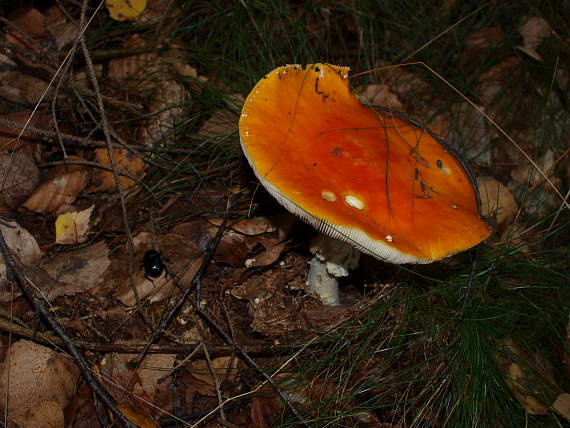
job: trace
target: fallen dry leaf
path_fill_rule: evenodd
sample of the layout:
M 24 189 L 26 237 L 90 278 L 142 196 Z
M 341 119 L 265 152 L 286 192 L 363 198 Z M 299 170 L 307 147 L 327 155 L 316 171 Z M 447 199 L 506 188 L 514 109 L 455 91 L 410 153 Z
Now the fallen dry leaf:
M 220 385 L 224 381 L 233 382 L 237 376 L 239 363 L 238 359 L 231 357 L 219 357 L 211 360 L 211 369 L 206 360 L 197 360 L 192 362 L 189 367 L 189 372 L 197 379 L 213 387 L 215 386 L 215 382 L 213 374 L 216 376 Z
M 164 138 L 171 134 L 175 128 L 177 123 L 183 118 L 187 107 L 185 105 L 190 99 L 190 93 L 186 90 L 184 86 L 173 80 L 170 81 L 166 80 L 157 84 L 154 88 L 152 99 L 148 109 L 149 118 L 144 126 L 138 129 L 137 136 L 140 142 L 145 146 L 152 147 L 159 143 L 164 144 Z
M 252 258 L 246 260 L 244 264 L 248 268 L 263 267 L 268 266 L 276 262 L 279 258 L 287 246 L 287 242 L 278 243 L 274 240 L 265 240 L 264 247 L 265 247 L 265 251 L 258 255 Z
M 404 112 L 405 108 L 397 94 L 392 91 L 386 84 L 372 84 L 367 86 L 363 91 L 360 91 L 360 97 L 363 98 L 366 103 L 377 106 L 387 107 L 394 111 Z
M 169 386 L 169 382 L 158 382 L 169 372 L 174 368 L 175 354 L 153 354 L 145 356 L 138 369 L 132 369 L 127 364 L 134 356 L 124 354 L 112 353 L 104 357 L 101 363 L 101 374 L 111 394 L 117 401 L 120 409 L 126 409 L 128 418 L 132 421 L 148 423 L 156 419 L 162 413 L 160 409 L 170 410 L 171 400 Z M 147 406 L 145 402 L 153 404 Z
M 138 294 L 141 299 L 147 298 L 151 302 L 161 301 L 169 296 L 177 285 L 180 287 L 188 285 L 201 265 L 204 255 L 202 249 L 191 240 L 174 230 L 170 233 L 158 236 L 154 239 L 167 266 L 167 270 L 158 278 L 149 279 L 145 275 L 142 261 L 144 254 L 149 248 L 144 247 L 145 239 L 139 235 L 136 239 L 139 243 L 135 259 L 141 262 L 139 269 L 135 274 L 134 281 Z M 114 297 L 126 306 L 133 306 L 137 302 L 132 289 L 127 269 L 118 272 L 114 269 L 109 273 L 113 276 L 108 280 L 116 284 Z M 124 267 L 126 263 L 119 257 L 115 257 L 112 263 L 117 263 Z M 176 276 L 177 282 L 173 281 Z M 167 273 L 171 271 L 174 275 Z
M 516 57 L 511 56 L 496 64 L 491 69 L 484 73 L 479 77 L 476 91 L 483 105 L 491 109 L 495 104 L 495 99 L 500 92 L 512 79 L 513 72 L 520 66 L 520 59 Z
M 498 181 L 491 177 L 478 177 L 477 182 L 482 204 L 483 216 L 488 217 L 494 217 L 498 225 L 502 225 L 511 221 L 518 210 L 518 205 L 514 197 L 508 188 Z
M 115 165 L 119 174 L 126 174 L 139 179 L 143 177 L 146 169 L 146 164 L 141 158 L 127 149 L 113 149 Z M 111 171 L 98 168 L 92 168 L 92 174 L 91 183 L 86 192 L 87 193 L 116 191 L 117 187 L 114 174 Z M 112 168 L 111 160 L 107 148 L 100 148 L 95 150 L 95 162 L 96 162 L 108 168 Z M 119 175 L 119 179 L 121 183 L 123 190 L 126 190 L 138 183 L 132 179 L 123 175 Z
M 55 244 L 75 244 L 87 241 L 87 234 L 90 228 L 90 220 L 95 204 L 90 207 L 81 211 L 75 211 L 59 215 L 55 221 L 56 237 Z
M 25 229 L 15 222 L 4 221 L 0 223 L 0 228 L 8 247 L 17 258 L 19 262 L 25 265 L 36 263 L 43 255 L 34 237 Z M 3 256 L 0 255 L 0 284 L 6 283 L 6 267 Z M 4 296 L 0 292 L 0 301 L 7 301 L 5 297 L 11 300 L 10 295 Z
M 523 46 L 517 46 L 518 49 L 526 53 L 533 58 L 542 62 L 542 58 L 536 50 L 540 45 L 544 38 L 548 37 L 552 32 L 551 28 L 547 21 L 540 17 L 529 17 L 521 26 L 518 30 L 523 37 Z
M 524 162 L 516 168 L 511 171 L 511 178 L 520 184 L 528 185 L 529 184 L 533 185 L 544 179 L 542 175 L 528 162 Z M 552 150 L 548 149 L 540 158 L 535 161 L 538 166 L 539 166 L 540 170 L 548 176 L 552 173 L 551 169 L 554 165 L 555 159 L 555 155 Z
M 253 394 L 252 398 L 250 414 L 251 416 L 252 426 L 259 428 L 268 428 L 278 426 L 283 417 L 283 413 L 284 409 L 283 404 L 276 392 L 271 387 L 264 387 L 257 391 Z
M 60 284 L 54 289 L 46 290 L 48 298 L 53 299 L 61 295 L 73 295 L 90 289 L 100 284 L 103 280 L 103 276 L 109 267 L 111 263 L 108 257 L 109 251 L 105 243 L 102 241 L 89 246 L 60 254 L 46 261 L 41 262 L 39 267 L 44 270 L 55 280 Z
M 105 0 L 105 4 L 107 8 L 112 19 L 117 21 L 132 20 L 138 17 L 144 10 L 147 4 L 147 0 Z
M 10 347 L 9 354 L 0 367 L 0 395 L 7 398 L 8 407 L 7 411 L 8 417 L 24 418 L 31 417 L 39 406 L 47 410 L 58 419 L 58 414 L 63 416 L 63 410 L 74 396 L 77 381 L 79 377 L 79 370 L 70 358 L 48 348 L 26 340 L 20 340 Z M 46 406 L 45 402 L 51 402 Z M 47 425 L 35 425 L 39 427 Z
M 117 408 L 122 412 L 129 421 L 135 424 L 140 428 L 157 428 L 158 422 L 146 414 L 144 412 L 142 409 L 136 409 L 134 405 L 126 401 L 123 401 L 117 404 Z
M 40 213 L 50 213 L 55 212 L 64 206 L 72 204 L 76 199 L 78 195 L 86 186 L 89 176 L 89 169 L 83 165 L 68 164 L 55 167 L 52 171 L 49 176 L 34 192 L 26 201 L 23 205 L 29 210 Z M 68 159 L 71 161 L 77 160 L 81 161 L 82 159 L 70 156 Z
M 556 388 L 553 381 L 548 375 L 530 360 L 532 359 L 509 339 L 506 339 L 503 344 L 503 350 L 497 357 L 500 369 L 503 373 L 508 387 L 528 414 L 539 415 L 544 415 L 548 413 L 548 407 L 546 403 L 548 395 L 552 389 Z
M 33 408 L 20 415 L 15 415 L 10 418 L 11 423 L 9 427 L 18 428 L 66 428 L 64 413 L 60 405 L 54 401 L 50 400 L 44 400 L 35 404 Z
M 49 87 L 49 82 L 32 75 L 16 70 L 7 70 L 5 71 L 0 71 L 0 96 L 18 104 L 32 106 L 40 102 L 40 100 L 47 101 L 52 99 L 54 91 L 53 87 Z
M 32 7 L 24 8 L 17 10 L 9 16 L 10 21 L 21 31 L 25 32 L 28 35 L 38 37 L 44 35 L 46 31 L 46 17 L 39 11 Z M 19 37 L 18 32 L 11 29 L 10 34 L 14 37 Z
M 25 148 L 21 148 L 10 152 L 0 152 L 0 195 L 6 205 L 11 208 L 15 208 L 29 196 L 37 186 L 39 181 L 39 171 L 29 151 Z
M 566 393 L 561 393 L 556 399 L 552 406 L 554 410 L 568 421 L 570 421 L 570 394 Z

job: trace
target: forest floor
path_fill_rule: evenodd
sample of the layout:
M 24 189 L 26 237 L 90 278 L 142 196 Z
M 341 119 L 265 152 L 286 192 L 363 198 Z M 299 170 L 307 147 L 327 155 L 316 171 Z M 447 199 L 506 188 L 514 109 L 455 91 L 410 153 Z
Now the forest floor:
M 570 426 L 570 315 L 569 258 L 570 37 L 567 31 L 570 8 L 555 2 L 369 2 L 211 2 L 163 0 L 144 1 L 9 0 L 0 4 L 0 188 L 0 394 L 4 427 L 190 426 L 220 427 L 326 426 L 399 427 L 533 427 Z M 493 230 L 491 236 L 475 248 L 429 265 L 393 265 L 363 254 L 358 267 L 341 281 L 339 306 L 325 306 L 306 284 L 315 229 L 288 213 L 262 188 L 243 155 L 237 126 L 244 101 L 256 83 L 279 65 L 315 63 L 351 66 L 349 85 L 362 102 L 398 111 L 442 137 L 459 153 L 476 177 L 483 217 Z

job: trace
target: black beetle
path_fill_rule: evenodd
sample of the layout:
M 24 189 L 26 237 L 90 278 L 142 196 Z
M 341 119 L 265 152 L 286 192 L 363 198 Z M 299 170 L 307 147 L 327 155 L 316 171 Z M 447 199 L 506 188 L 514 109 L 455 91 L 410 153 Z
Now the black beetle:
M 144 254 L 143 263 L 145 274 L 148 278 L 157 278 L 161 276 L 165 269 L 165 265 L 159 252 L 155 250 L 149 250 Z

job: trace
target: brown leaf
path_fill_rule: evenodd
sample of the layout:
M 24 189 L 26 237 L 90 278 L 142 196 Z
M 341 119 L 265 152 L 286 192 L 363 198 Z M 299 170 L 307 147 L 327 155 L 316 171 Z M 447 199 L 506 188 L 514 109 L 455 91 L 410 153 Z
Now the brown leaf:
M 20 9 L 11 14 L 9 18 L 14 25 L 20 30 L 31 36 L 43 36 L 46 31 L 46 19 L 44 15 L 35 8 L 26 8 L 24 9 Z M 9 33 L 14 37 L 19 38 L 19 33 L 12 29 Z
M 29 409 L 21 415 L 17 414 L 10 417 L 11 421 L 10 427 L 17 428 L 17 427 L 26 428 L 66 428 L 65 422 L 64 413 L 60 405 L 56 402 L 52 400 L 44 400 L 35 404 L 33 408 Z
M 117 404 L 117 408 L 125 415 L 128 420 L 136 425 L 141 428 L 156 428 L 159 423 L 139 409 L 136 409 L 134 405 L 126 401 L 123 401 Z
M 50 213 L 55 212 L 64 206 L 72 204 L 76 199 L 78 195 L 85 187 L 87 183 L 89 175 L 89 169 L 82 165 L 67 164 L 55 167 L 48 177 L 34 192 L 23 205 L 25 207 L 31 211 L 42 213 Z M 80 158 L 74 157 L 69 157 L 68 160 L 81 160 Z
M 260 254 L 253 258 L 245 260 L 245 266 L 248 268 L 263 267 L 268 266 L 272 264 L 277 261 L 286 247 L 288 242 L 276 243 L 274 240 L 272 241 L 267 240 L 265 244 L 266 246 L 266 250 Z
M 529 17 L 525 22 L 518 30 L 523 37 L 523 46 L 517 46 L 518 49 L 526 53 L 533 58 L 539 61 L 543 60 L 536 50 L 542 42 L 544 38 L 548 37 L 552 32 L 551 28 L 547 21 L 540 17 Z
M 151 147 L 159 143 L 165 144 L 163 139 L 172 133 L 176 125 L 183 117 L 187 108 L 184 104 L 190 99 L 190 95 L 183 85 L 173 80 L 169 81 L 167 80 L 159 83 L 155 86 L 152 100 L 149 106 L 148 113 L 151 117 L 147 120 L 144 126 L 138 129 L 137 136 L 141 143 L 148 147 Z
M 43 255 L 34 237 L 25 229 L 15 222 L 4 222 L 0 224 L 1 230 L 7 245 L 13 254 L 17 256 L 18 260 L 24 265 L 36 263 Z M 13 294 L 11 290 L 5 290 L 0 287 L 0 302 L 11 301 L 13 297 L 17 297 L 21 293 L 17 292 Z M 0 254 L 0 285 L 4 285 L 6 281 L 6 266 L 3 258 Z
M 190 364 L 189 371 L 195 378 L 211 386 L 215 386 L 215 381 L 212 374 L 212 371 L 220 384 L 224 381 L 233 382 L 238 374 L 239 361 L 235 358 L 231 357 L 219 357 L 211 360 L 211 364 L 212 370 L 211 369 L 206 360 L 198 360 L 194 361 Z
M 24 73 L 18 70 L 10 70 L 6 71 L 0 71 L 0 96 L 19 104 L 31 106 L 37 104 L 40 100 L 47 101 L 52 99 L 54 91 L 53 87 L 49 87 L 49 82 L 32 75 Z
M 51 277 L 62 284 L 56 288 L 49 290 L 48 298 L 52 299 L 61 295 L 71 295 L 88 290 L 100 284 L 103 280 L 103 275 L 107 270 L 111 263 L 108 257 L 109 251 L 104 241 L 99 242 L 76 250 L 63 253 L 41 263 L 40 267 L 44 269 Z
M 140 298 L 146 298 L 153 302 L 160 301 L 170 295 L 175 284 L 173 275 L 168 274 L 167 271 L 174 273 L 178 279 L 177 283 L 181 286 L 189 283 L 192 279 L 201 265 L 204 256 L 202 249 L 191 240 L 175 232 L 176 227 L 173 232 L 155 237 L 155 241 L 164 259 L 167 263 L 167 269 L 161 277 L 150 279 L 145 276 L 142 262 L 134 278 L 135 285 Z M 127 306 L 132 306 L 137 302 L 126 270 L 119 272 L 115 270 L 109 280 L 116 285 L 114 297 Z M 145 244 L 145 240 L 138 236 L 137 240 L 142 244 L 137 248 L 136 259 L 142 261 L 145 252 L 149 249 Z M 114 257 L 113 264 L 118 263 L 124 266 L 126 262 L 119 257 Z
M 20 340 L 10 347 L 9 354 L 0 367 L 0 394 L 8 399 L 8 405 L 7 414 L 11 416 L 26 417 L 38 406 L 44 406 L 43 402 L 55 402 L 61 414 L 74 395 L 77 381 L 79 377 L 79 370 L 70 358 L 48 348 L 26 340 Z M 53 410 L 54 405 L 50 404 L 44 408 Z
M 22 149 L 18 149 L 11 152 L 0 152 L 0 170 L 2 178 L 0 185 L 1 196 L 6 205 L 11 208 L 15 208 L 32 193 L 38 184 L 39 180 L 39 171 L 28 150 Z
M 486 217 L 490 216 L 495 217 L 497 223 L 500 225 L 506 224 L 511 221 L 518 210 L 518 205 L 514 197 L 508 188 L 498 181 L 491 177 L 478 177 L 477 182 L 482 204 L 483 215 Z
M 269 428 L 278 425 L 283 416 L 284 407 L 282 402 L 272 388 L 265 387 L 253 394 L 251 408 L 251 414 L 252 426 L 259 428 Z
M 365 99 L 365 101 L 372 105 L 388 107 L 393 110 L 404 112 L 405 108 L 401 102 L 397 94 L 392 91 L 386 84 L 372 84 L 367 86 L 363 92 L 361 92 L 361 97 Z
M 552 406 L 554 410 L 568 421 L 570 421 L 570 394 L 566 393 L 561 393 L 556 399 Z
M 532 361 L 531 357 L 524 352 L 509 339 L 503 342 L 503 350 L 497 357 L 499 361 L 499 367 L 505 376 L 505 380 L 509 388 L 528 414 L 532 414 L 543 415 L 548 413 L 547 398 L 553 389 L 557 388 L 550 376 L 541 369 Z

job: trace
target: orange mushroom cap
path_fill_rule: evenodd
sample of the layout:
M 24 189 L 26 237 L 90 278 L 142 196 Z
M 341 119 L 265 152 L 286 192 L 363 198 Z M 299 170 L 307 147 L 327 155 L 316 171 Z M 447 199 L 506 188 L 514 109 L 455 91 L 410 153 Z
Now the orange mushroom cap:
M 430 263 L 474 246 L 489 236 L 490 230 L 480 216 L 478 193 L 472 176 L 458 156 L 440 140 L 425 129 L 391 112 L 364 106 L 348 88 L 348 68 L 324 64 L 313 64 L 308 66 L 290 65 L 275 69 L 258 82 L 245 101 L 239 124 L 240 138 L 243 151 L 260 182 L 283 206 L 324 233 L 349 243 L 363 252 L 392 263 Z

